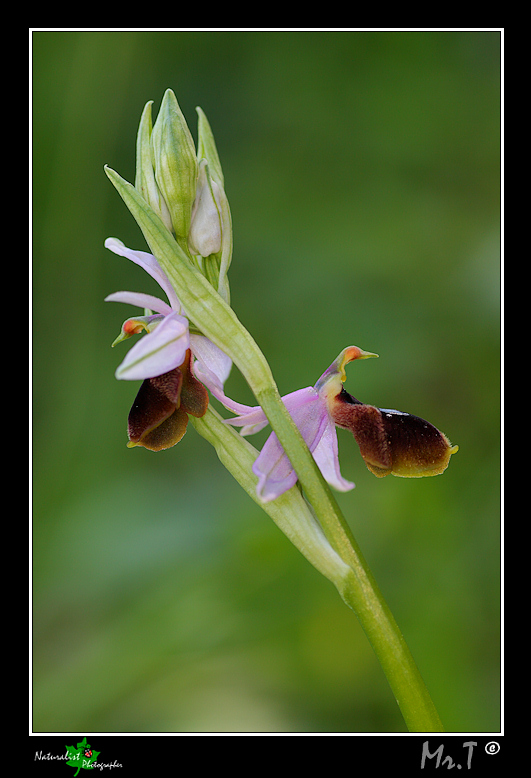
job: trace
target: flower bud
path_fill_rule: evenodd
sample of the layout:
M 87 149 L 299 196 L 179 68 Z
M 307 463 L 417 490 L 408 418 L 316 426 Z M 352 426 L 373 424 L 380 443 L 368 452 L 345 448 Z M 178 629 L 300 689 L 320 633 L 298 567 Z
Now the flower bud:
M 151 108 L 153 100 L 145 105 L 140 122 L 137 138 L 137 148 L 136 167 L 135 188 L 139 191 L 155 213 L 160 216 L 168 230 L 172 232 L 172 223 L 169 211 L 165 201 L 156 182 L 153 164 L 151 143 L 152 125 Z
M 197 154 L 198 160 L 206 159 L 208 163 L 212 179 L 223 188 L 224 184 L 224 178 L 219 157 L 211 128 L 205 114 L 199 106 L 196 110 L 198 114 L 198 150 Z
M 216 200 L 216 192 L 219 198 L 220 188 L 211 178 L 207 162 L 204 158 L 200 163 L 195 200 L 192 211 L 191 226 L 188 238 L 189 246 L 192 253 L 205 257 L 216 254 L 221 250 L 222 238 L 222 227 L 219 206 Z
M 195 198 L 198 167 L 194 143 L 173 91 L 168 89 L 165 93 L 151 136 L 151 141 L 156 183 L 163 196 L 169 211 L 174 232 L 178 241 L 186 241 L 190 228 L 192 208 Z
M 232 249 L 233 245 L 231 216 L 229 204 L 224 188 L 224 177 L 212 131 L 206 116 L 201 108 L 197 107 L 198 119 L 198 160 L 206 159 L 208 166 L 208 172 L 213 183 L 213 190 L 221 221 L 221 248 L 217 258 L 217 291 L 226 302 L 230 304 L 230 292 L 228 280 L 228 272 L 232 257 Z

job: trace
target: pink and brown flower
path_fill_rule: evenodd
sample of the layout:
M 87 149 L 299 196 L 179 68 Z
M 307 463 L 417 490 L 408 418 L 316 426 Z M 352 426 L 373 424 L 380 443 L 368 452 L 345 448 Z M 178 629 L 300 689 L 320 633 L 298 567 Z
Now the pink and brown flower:
M 428 422 L 410 414 L 388 409 L 381 409 L 362 403 L 344 390 L 342 385 L 346 378 L 345 365 L 354 360 L 378 356 L 354 346 L 345 349 L 323 374 L 314 386 L 299 390 L 282 398 L 286 406 L 327 482 L 342 492 L 354 488 L 353 483 L 344 479 L 340 472 L 336 426 L 348 429 L 352 432 L 368 469 L 379 478 L 389 474 L 405 477 L 419 477 L 440 474 L 446 469 L 451 455 L 458 450 L 458 446 L 452 446 L 445 435 Z M 274 499 L 296 483 L 297 476 L 276 435 L 272 432 L 252 468 L 258 478 L 257 492 L 265 502 Z M 226 422 L 242 428 L 242 434 L 251 434 L 266 426 L 267 420 L 261 408 L 255 406 L 242 413 Z M 230 400 L 225 404 L 231 408 Z
M 117 292 L 108 296 L 105 300 L 128 303 L 155 312 L 130 318 L 123 324 L 120 334 L 113 345 L 141 332 L 146 333 L 130 350 L 116 371 L 116 378 L 143 381 L 131 409 L 128 420 L 129 447 L 140 446 L 156 451 L 168 448 L 179 442 L 185 433 L 189 414 L 200 418 L 206 413 L 208 406 L 208 394 L 205 386 L 213 385 L 222 388 L 231 368 L 231 360 L 204 336 L 190 333 L 188 321 L 183 314 L 179 301 L 168 278 L 153 255 L 129 249 L 116 239 L 110 238 L 105 243 L 106 247 L 138 264 L 155 279 L 166 293 L 169 303 L 151 295 L 131 292 Z

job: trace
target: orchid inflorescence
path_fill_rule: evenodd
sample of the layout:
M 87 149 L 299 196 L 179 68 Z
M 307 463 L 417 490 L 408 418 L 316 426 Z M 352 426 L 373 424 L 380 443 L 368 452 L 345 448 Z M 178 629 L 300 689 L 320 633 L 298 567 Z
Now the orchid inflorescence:
M 144 108 L 138 132 L 135 186 L 131 185 L 107 167 L 106 172 L 140 226 L 153 253 L 129 249 L 117 238 L 107 238 L 105 247 L 142 267 L 159 285 L 168 301 L 145 293 L 118 291 L 105 300 L 129 304 L 143 310 L 125 321 L 113 345 L 142 333 L 115 372 L 118 379 L 143 381 L 128 415 L 128 446 L 158 451 L 174 446 L 184 437 L 190 417 L 203 436 L 215 445 L 222 460 L 240 482 L 267 511 L 308 559 L 335 583 L 346 602 L 357 611 L 363 621 L 370 582 L 359 588 L 366 572 L 339 511 L 322 479 L 342 493 L 355 486 L 340 473 L 336 426 L 351 431 L 369 470 L 379 478 L 389 474 L 413 478 L 443 473 L 456 446 L 452 446 L 444 434 L 418 416 L 362 403 L 344 390 L 345 367 L 349 362 L 378 356 L 352 345 L 344 349 L 312 387 L 301 388 L 280 398 L 265 358 L 231 309 L 228 273 L 232 257 L 232 224 L 221 165 L 210 126 L 203 112 L 199 109 L 197 150 L 173 91 L 166 91 L 154 126 L 151 117 L 151 101 Z M 255 407 L 238 403 L 225 394 L 225 385 L 234 363 L 239 367 L 259 402 Z M 259 453 L 242 440 L 270 424 L 273 430 Z M 222 420 L 209 406 L 209 393 L 234 416 Z M 293 488 L 298 480 L 307 498 Z
M 153 254 L 129 249 L 115 238 L 108 238 L 104 246 L 140 266 L 159 283 L 169 302 L 143 293 L 117 292 L 105 298 L 144 308 L 147 313 L 127 319 L 113 345 L 144 331 L 144 337 L 131 349 L 115 373 L 118 379 L 144 380 L 128 417 L 129 446 L 141 446 L 156 451 L 171 447 L 181 440 L 187 428 L 188 414 L 201 418 L 208 407 L 208 390 L 236 415 L 226 423 L 241 427 L 244 436 L 262 429 L 269 421 L 260 406 L 250 407 L 235 402 L 224 394 L 224 385 L 232 366 L 230 358 L 202 334 L 191 332 L 185 313 L 170 280 Z M 232 227 L 219 159 L 207 119 L 199 108 L 199 154 L 195 150 L 193 140 L 172 91 L 167 91 L 155 126 L 151 129 L 151 102 L 144 109 L 138 134 L 136 187 L 188 254 L 190 259 L 229 301 L 227 273 L 232 253 Z M 457 450 L 437 428 L 416 416 L 360 403 L 343 389 L 346 364 L 352 360 L 378 356 L 354 346 L 346 347 L 314 385 L 283 396 L 283 401 L 327 482 L 339 491 L 351 490 L 355 484 L 341 477 L 335 425 L 351 430 L 369 470 L 380 477 L 390 474 L 409 477 L 440 474 L 446 469 L 451 454 Z M 297 476 L 273 431 L 252 468 L 258 479 L 257 492 L 263 501 L 273 500 L 297 483 Z

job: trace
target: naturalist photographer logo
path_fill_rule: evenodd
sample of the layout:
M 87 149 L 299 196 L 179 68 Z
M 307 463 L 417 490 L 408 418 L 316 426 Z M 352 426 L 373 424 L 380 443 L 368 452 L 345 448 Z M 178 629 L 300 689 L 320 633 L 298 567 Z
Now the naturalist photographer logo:
M 80 769 L 99 769 L 100 771 L 117 767 L 121 768 L 123 766 L 115 760 L 106 764 L 97 760 L 101 752 L 94 750 L 88 742 L 85 736 L 82 741 L 78 743 L 76 747 L 67 745 L 65 753 L 59 755 L 45 754 L 41 751 L 35 753 L 35 761 L 42 760 L 48 761 L 55 760 L 60 761 L 64 760 L 69 767 L 75 768 L 74 778 L 78 776 Z

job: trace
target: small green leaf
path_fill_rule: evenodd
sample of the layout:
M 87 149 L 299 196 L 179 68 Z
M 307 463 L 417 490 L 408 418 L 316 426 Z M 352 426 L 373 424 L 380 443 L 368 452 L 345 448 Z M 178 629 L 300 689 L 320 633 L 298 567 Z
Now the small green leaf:
M 101 752 L 92 750 L 87 742 L 86 736 L 76 747 L 66 745 L 66 751 L 69 758 L 66 764 L 71 767 L 77 768 L 74 778 L 78 775 L 80 769 L 92 769 L 95 762 L 97 762 L 97 758 Z M 88 749 L 91 753 L 90 756 L 86 756 L 85 753 Z

